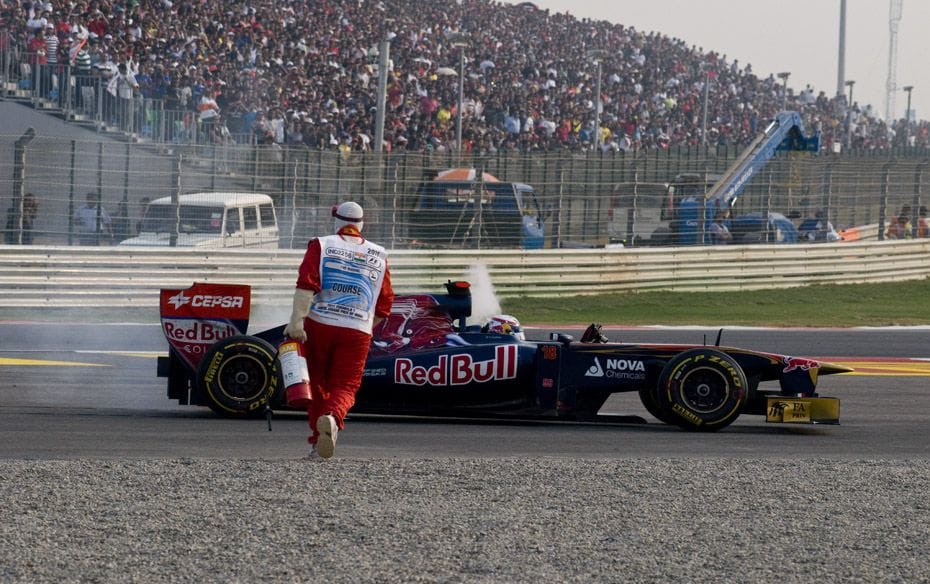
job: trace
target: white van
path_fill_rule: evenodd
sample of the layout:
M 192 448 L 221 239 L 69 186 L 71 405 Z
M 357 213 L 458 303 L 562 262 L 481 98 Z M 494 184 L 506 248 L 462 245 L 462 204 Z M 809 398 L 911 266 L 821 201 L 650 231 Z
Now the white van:
M 226 192 L 211 192 L 180 195 L 176 202 L 170 197 L 157 198 L 148 205 L 137 236 L 122 241 L 119 245 L 132 246 L 169 246 L 172 235 L 176 235 L 176 247 L 208 247 L 213 248 L 244 247 L 275 248 L 279 246 L 279 231 L 272 199 L 266 194 Z

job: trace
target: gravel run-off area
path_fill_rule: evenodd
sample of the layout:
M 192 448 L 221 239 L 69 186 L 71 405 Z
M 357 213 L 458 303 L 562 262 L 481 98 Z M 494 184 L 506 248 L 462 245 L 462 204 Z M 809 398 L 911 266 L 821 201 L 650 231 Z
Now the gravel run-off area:
M 930 460 L 883 461 L 756 459 L 657 459 L 577 460 L 565 458 L 513 459 L 336 459 L 325 462 L 197 459 L 155 460 L 0 461 L 0 582 L 805 582 L 911 582 L 930 581 Z

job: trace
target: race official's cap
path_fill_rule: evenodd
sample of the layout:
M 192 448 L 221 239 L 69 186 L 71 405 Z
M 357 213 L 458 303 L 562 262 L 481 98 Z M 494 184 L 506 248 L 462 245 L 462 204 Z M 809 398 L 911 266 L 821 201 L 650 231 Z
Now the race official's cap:
M 332 208 L 332 215 L 335 220 L 335 224 L 334 228 L 337 233 L 343 227 L 349 225 L 354 225 L 360 232 L 364 224 L 364 215 L 362 207 L 357 202 L 344 202 Z

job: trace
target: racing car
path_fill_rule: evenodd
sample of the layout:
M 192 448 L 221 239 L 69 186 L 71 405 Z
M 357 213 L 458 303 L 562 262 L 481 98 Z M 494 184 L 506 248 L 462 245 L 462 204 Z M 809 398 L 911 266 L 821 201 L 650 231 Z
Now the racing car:
M 353 413 L 594 421 L 603 420 L 598 411 L 614 392 L 637 392 L 645 409 L 661 422 L 693 431 L 716 431 L 729 425 L 741 415 L 762 415 L 772 423 L 839 423 L 840 400 L 816 394 L 818 376 L 850 372 L 851 368 L 812 359 L 720 346 L 720 333 L 714 345 L 611 343 L 594 323 L 578 341 L 563 333 L 551 333 L 546 341 L 526 341 L 516 319 L 505 319 L 505 327 L 485 327 L 466 324 L 472 310 L 470 284 L 448 281 L 442 294 L 397 295 L 390 315 L 376 327 Z M 158 358 L 158 376 L 167 378 L 168 397 L 184 404 L 207 406 L 224 417 L 256 417 L 275 409 L 287 409 L 277 348 L 284 340 L 283 325 L 247 335 L 252 290 L 246 285 L 195 283 L 191 288 L 160 290 L 161 327 L 169 345 L 168 355 Z

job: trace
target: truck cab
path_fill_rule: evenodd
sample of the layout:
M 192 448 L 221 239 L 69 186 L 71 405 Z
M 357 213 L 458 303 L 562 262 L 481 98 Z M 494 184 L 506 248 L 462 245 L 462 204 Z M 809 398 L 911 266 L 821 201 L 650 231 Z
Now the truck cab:
M 420 244 L 433 247 L 491 247 L 541 249 L 544 242 L 542 213 L 533 187 L 524 183 L 493 181 L 462 181 L 430 180 L 424 182 L 419 189 L 416 205 L 410 212 L 409 236 Z
M 676 176 L 673 181 L 668 184 L 662 214 L 662 219 L 668 221 L 668 228 L 666 244 L 673 245 L 693 245 L 702 243 L 704 239 L 704 227 L 702 218 L 708 214 L 705 208 L 706 195 L 719 180 L 721 175 L 715 174 L 683 173 Z

